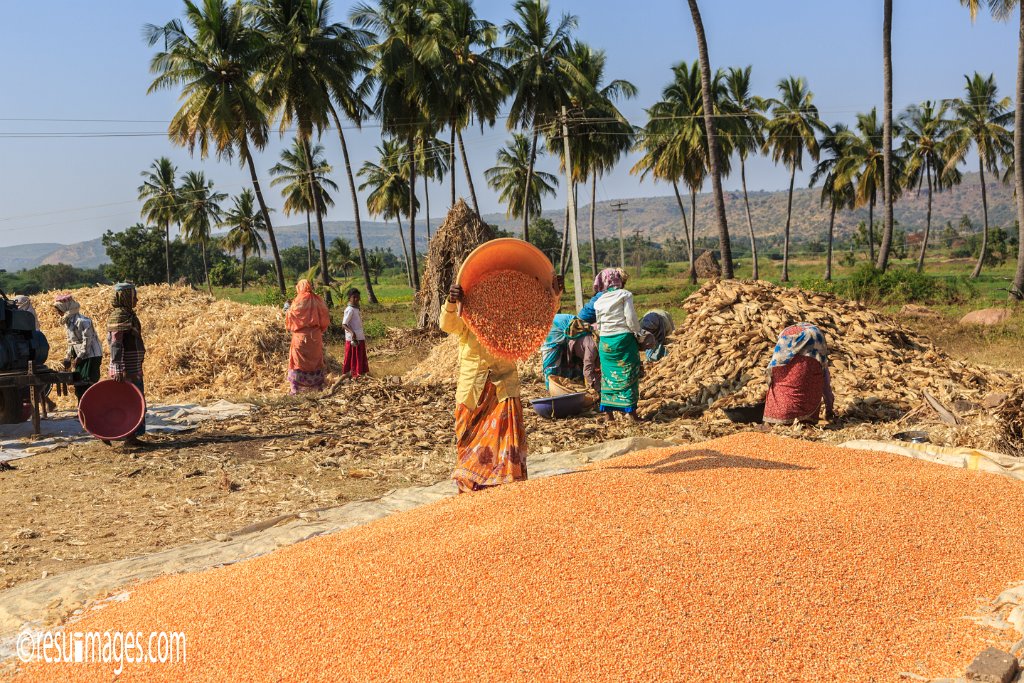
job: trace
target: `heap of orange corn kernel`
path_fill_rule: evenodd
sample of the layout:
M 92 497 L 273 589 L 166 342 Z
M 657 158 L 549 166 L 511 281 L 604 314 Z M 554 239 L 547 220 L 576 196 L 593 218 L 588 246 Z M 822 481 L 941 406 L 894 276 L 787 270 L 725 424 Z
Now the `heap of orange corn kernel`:
M 464 295 L 462 313 L 465 320 L 484 348 L 494 356 L 513 361 L 524 360 L 541 345 L 549 332 L 557 302 L 557 294 L 533 277 L 515 270 L 497 270 L 486 274 Z

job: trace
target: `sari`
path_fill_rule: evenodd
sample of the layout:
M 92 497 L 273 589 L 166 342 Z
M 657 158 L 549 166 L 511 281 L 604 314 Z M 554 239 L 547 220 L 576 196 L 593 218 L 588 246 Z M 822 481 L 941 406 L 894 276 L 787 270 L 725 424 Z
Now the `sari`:
M 769 385 L 764 414 L 764 422 L 777 424 L 814 423 L 818 421 L 823 399 L 829 414 L 834 410 L 834 398 L 831 388 L 828 366 L 828 352 L 824 336 L 820 329 L 810 323 L 799 323 L 785 329 L 780 336 L 767 370 L 769 377 Z
M 288 380 L 291 386 L 290 394 L 321 390 L 325 380 L 323 334 L 328 328 L 330 323 L 329 312 L 323 300 L 313 292 L 313 287 L 308 280 L 303 279 L 298 282 L 296 288 L 297 295 L 286 315 L 286 329 L 293 334 L 289 351 Z
M 639 383 L 642 376 L 642 370 L 637 339 L 631 332 L 616 335 L 600 337 L 599 353 L 602 379 L 600 411 L 617 410 L 628 413 L 635 412 L 639 398 Z
M 546 387 L 550 387 L 550 377 L 564 377 L 570 379 L 584 379 L 585 372 L 590 368 L 584 367 L 585 350 L 583 347 L 577 348 L 573 345 L 573 341 L 581 341 L 591 335 L 590 331 L 580 323 L 576 316 L 569 314 L 556 314 L 551 329 L 541 348 L 543 373 Z M 592 372 L 587 376 L 588 384 L 592 379 Z

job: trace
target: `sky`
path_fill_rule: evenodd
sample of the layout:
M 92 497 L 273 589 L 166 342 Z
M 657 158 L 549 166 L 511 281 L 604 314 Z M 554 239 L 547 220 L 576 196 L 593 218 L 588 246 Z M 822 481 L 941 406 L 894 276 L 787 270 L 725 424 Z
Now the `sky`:
M 204 170 L 220 190 L 234 194 L 249 186 L 248 172 L 234 164 L 190 156 L 186 150 L 174 147 L 163 133 L 177 106 L 177 91 L 145 94 L 153 78 L 148 65 L 154 52 L 141 37 L 144 24 L 162 24 L 181 15 L 181 0 L 52 0 L 46 3 L 0 0 L 5 14 L 0 31 L 0 151 L 0 246 L 40 242 L 69 243 L 94 238 L 140 221 L 137 193 L 141 172 L 160 156 L 169 156 L 181 171 Z M 753 65 L 753 92 L 771 97 L 779 79 L 792 75 L 806 78 L 825 122 L 848 121 L 882 102 L 881 28 L 883 0 L 720 0 L 701 2 L 712 68 Z M 894 0 L 893 27 L 894 111 L 911 103 L 960 96 L 967 72 L 994 73 L 1002 95 L 1011 95 L 1016 75 L 1017 37 L 1014 24 L 998 23 L 982 14 L 974 25 L 957 0 Z M 620 110 L 634 123 L 643 124 L 645 108 L 657 100 L 675 62 L 696 60 L 695 34 L 686 2 L 679 0 L 595 0 L 581 1 L 552 0 L 553 13 L 571 12 L 579 17 L 578 38 L 607 52 L 607 77 L 628 79 L 640 89 L 637 99 L 621 103 Z M 509 134 L 501 120 L 494 129 L 466 131 L 465 141 L 482 213 L 506 211 L 482 177 Z M 637 157 L 631 154 L 597 184 L 597 201 L 669 194 L 671 189 L 628 174 Z M 763 158 L 748 163 L 748 189 L 779 190 L 788 186 L 788 172 Z M 326 220 L 351 220 L 336 132 L 325 135 L 326 153 L 343 192 Z M 347 133 L 354 166 L 374 157 L 381 131 L 371 127 Z M 478 15 L 500 25 L 510 17 L 512 0 L 476 0 Z M 289 140 L 275 141 L 255 160 L 262 181 Z M 448 185 L 431 187 L 432 215 L 443 216 Z M 276 210 L 275 223 L 298 223 L 281 215 L 281 196 L 274 189 L 265 193 Z M 66 137 L 67 133 L 148 133 L 133 137 Z M 334 0 L 334 17 L 344 21 L 354 3 Z M 556 161 L 547 157 L 537 167 L 557 173 Z M 739 188 L 737 173 L 723 182 L 726 190 Z M 544 208 L 565 206 L 562 192 Z M 458 192 L 469 196 L 459 168 Z M 808 165 L 796 183 L 806 184 Z M 590 197 L 581 190 L 581 205 Z

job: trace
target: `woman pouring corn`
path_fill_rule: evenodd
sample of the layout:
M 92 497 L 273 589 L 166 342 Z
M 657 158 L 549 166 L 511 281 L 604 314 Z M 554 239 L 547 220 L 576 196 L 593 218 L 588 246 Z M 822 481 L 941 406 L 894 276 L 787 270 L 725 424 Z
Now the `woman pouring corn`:
M 457 464 L 452 476 L 460 493 L 476 491 L 498 485 L 527 479 L 527 445 L 517 366 L 514 362 L 495 356 L 486 350 L 458 312 L 465 293 L 458 284 L 453 284 L 440 314 L 439 325 L 442 331 L 459 338 L 459 374 L 456 393 L 455 427 Z M 561 292 L 562 281 L 558 276 L 553 284 L 557 294 Z

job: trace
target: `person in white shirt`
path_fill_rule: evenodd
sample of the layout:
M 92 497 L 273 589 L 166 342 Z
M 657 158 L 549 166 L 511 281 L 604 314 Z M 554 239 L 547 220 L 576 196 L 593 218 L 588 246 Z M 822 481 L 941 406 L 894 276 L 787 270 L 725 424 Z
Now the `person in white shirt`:
M 99 380 L 103 349 L 91 319 L 80 314 L 80 305 L 69 293 L 56 297 L 53 304 L 66 330 L 68 347 L 63 363 L 66 370 L 70 369 L 75 374 L 74 391 L 79 401 L 85 391 Z
M 616 412 L 622 412 L 634 419 L 639 419 L 636 410 L 639 398 L 639 383 L 642 373 L 637 336 L 643 332 L 635 310 L 632 292 L 623 288 L 611 286 L 593 303 L 596 314 L 596 327 L 599 337 L 599 351 L 601 370 L 601 396 L 600 411 L 608 414 L 613 419 Z
M 343 315 L 343 325 L 345 332 L 345 348 L 343 366 L 343 372 L 354 378 L 369 372 L 364 330 L 361 318 L 360 305 L 361 294 L 358 289 L 352 288 L 347 293 L 348 302 Z

